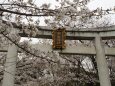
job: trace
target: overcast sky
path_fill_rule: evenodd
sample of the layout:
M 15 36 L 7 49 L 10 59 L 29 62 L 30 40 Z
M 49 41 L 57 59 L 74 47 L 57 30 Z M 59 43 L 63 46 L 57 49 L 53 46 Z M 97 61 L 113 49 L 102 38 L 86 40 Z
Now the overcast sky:
M 91 1 L 88 5 L 89 8 L 92 9 L 96 9 L 98 7 L 103 7 L 105 9 L 112 7 L 114 7 L 115 5 L 115 0 L 91 0 Z M 51 3 L 53 8 L 55 4 L 56 5 L 59 5 L 57 4 L 59 3 L 54 0 L 35 0 L 36 3 L 37 4 L 42 5 L 40 4 L 47 3 Z M 33 0 L 33 1 L 34 1 L 34 0 Z
M 112 7 L 114 7 L 115 5 L 115 0 L 89 0 L 91 1 L 88 5 L 89 8 L 92 9 L 96 9 L 98 7 L 103 7 L 105 9 Z M 51 3 L 52 4 L 51 7 L 54 7 L 55 5 L 59 5 L 58 2 L 57 2 L 54 0 L 33 0 L 36 4 L 41 5 L 44 3 Z M 0 0 L 0 3 L 7 2 L 9 0 Z M 28 0 L 23 0 L 26 1 Z M 59 1 L 60 1 L 61 0 L 59 0 Z M 72 0 L 70 0 L 70 1 L 71 1 Z
M 91 0 L 91 1 L 88 5 L 89 8 L 92 9 L 96 9 L 98 7 L 102 7 L 104 9 L 110 8 L 115 6 L 115 0 Z

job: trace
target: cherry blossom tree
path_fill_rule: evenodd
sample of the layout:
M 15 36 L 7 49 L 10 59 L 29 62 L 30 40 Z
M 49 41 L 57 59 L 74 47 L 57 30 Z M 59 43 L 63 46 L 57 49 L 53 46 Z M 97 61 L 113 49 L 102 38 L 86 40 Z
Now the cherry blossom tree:
M 84 56 L 74 55 L 60 55 L 59 53 L 52 51 L 54 52 L 43 52 L 32 46 L 31 42 L 30 41 L 32 40 L 20 42 L 21 37 L 18 32 L 23 32 L 28 35 L 28 38 L 33 37 L 35 37 L 38 33 L 39 35 L 39 27 L 41 22 L 44 22 L 45 24 L 46 25 L 52 29 L 60 28 L 58 27 L 63 27 L 67 29 L 68 30 L 76 30 L 88 28 L 92 28 L 93 27 L 94 29 L 98 27 L 109 26 L 111 25 L 110 21 L 104 18 L 105 15 L 112 14 L 114 13 L 115 9 L 114 7 L 109 9 L 103 10 L 103 8 L 98 8 L 92 11 L 87 7 L 87 4 L 91 1 L 89 0 L 55 0 L 60 4 L 51 9 L 51 4 L 47 3 L 45 3 L 40 6 L 36 4 L 34 0 L 4 0 L 4 1 L 0 3 L 0 48 L 5 47 L 3 46 L 8 46 L 9 43 L 13 43 L 18 46 L 21 52 L 18 54 L 17 69 L 15 80 L 15 85 L 18 86 L 71 86 L 77 86 L 75 85 L 82 86 L 91 85 L 95 85 L 99 83 L 96 66 L 95 57 L 94 56 L 91 60 L 89 55 L 88 57 L 92 63 L 90 64 L 94 67 L 92 69 L 88 68 L 88 64 L 87 67 L 87 71 L 84 67 L 82 63 L 83 63 L 85 57 Z M 72 42 L 68 41 L 67 42 L 69 46 L 75 45 L 79 42 L 85 46 L 91 46 L 93 42 L 94 41 L 73 40 Z M 0 71 L 0 79 L 2 82 L 2 77 L 4 69 L 4 64 L 6 56 L 6 53 L 1 53 L 0 56 L 0 64 L 1 62 Z M 42 43 L 46 43 L 47 44 L 51 44 L 51 40 L 47 40 L 47 42 L 43 40 L 42 39 Z M 39 18 L 43 18 L 42 20 Z

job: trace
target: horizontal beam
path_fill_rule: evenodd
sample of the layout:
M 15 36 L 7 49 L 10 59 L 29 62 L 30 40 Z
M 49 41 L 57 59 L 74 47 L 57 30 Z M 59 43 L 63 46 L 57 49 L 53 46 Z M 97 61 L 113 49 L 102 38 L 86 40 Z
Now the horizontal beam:
M 81 31 L 96 32 L 102 32 L 106 31 L 104 32 L 111 31 L 115 31 L 115 25 L 113 25 L 111 26 L 100 27 L 90 28 L 74 28 L 74 31 L 78 31 L 80 30 Z M 15 22 L 11 22 L 9 23 L 8 21 L 2 20 L 2 23 L 8 25 L 9 27 L 11 23 L 13 27 L 18 29 L 21 30 L 24 28 L 22 27 L 26 27 L 27 28 L 28 26 L 27 24 L 26 26 L 22 24 L 18 24 L 18 26 Z M 47 30 L 51 30 L 54 28 L 47 26 L 34 26 L 39 30 L 45 30 L 43 31 Z M 65 27 L 67 31 L 73 31 L 73 30 L 70 29 L 72 28 L 66 27 Z M 32 29 L 32 27 L 29 27 L 28 29 Z
M 33 48 L 43 51 L 48 52 L 57 51 L 61 54 L 67 54 L 80 55 L 95 55 L 96 54 L 95 47 L 93 46 L 90 47 L 81 45 L 75 46 L 67 46 L 65 49 L 61 50 L 56 50 L 52 49 L 52 45 L 45 45 L 41 44 L 37 44 L 31 47 L 33 47 Z M 105 47 L 105 52 L 106 56 L 115 56 L 115 48 L 111 48 Z M 1 50 L 0 48 L 0 52 L 7 52 L 7 48 L 2 48 Z
M 95 47 L 93 46 L 90 47 L 81 45 L 75 46 L 66 46 L 66 48 L 62 50 L 54 50 L 52 49 L 52 45 L 41 45 L 43 44 L 39 45 L 37 43 L 37 47 L 35 46 L 32 47 L 42 50 L 41 51 L 49 52 L 53 51 L 57 51 L 61 54 L 68 54 L 72 55 L 70 54 L 77 55 L 96 55 Z M 115 56 L 115 48 L 111 48 L 105 47 L 105 52 L 106 56 Z
M 102 27 L 90 28 L 74 28 L 74 30 L 71 30 L 71 28 L 66 28 L 65 26 L 67 34 L 66 39 L 69 40 L 90 40 L 95 39 L 93 38 L 97 35 L 99 35 L 104 39 L 115 39 L 115 25 L 111 26 Z M 52 39 L 52 29 L 54 28 L 47 26 L 36 26 L 36 27 L 39 31 L 39 33 L 33 38 L 41 38 Z M 16 23 L 12 22 L 11 22 L 14 28 L 17 28 L 17 30 L 22 30 L 22 27 L 27 27 L 21 24 L 17 25 Z M 20 34 L 20 36 L 24 37 L 28 37 L 28 35 L 22 32 L 18 33 Z M 6 22 L 8 21 L 2 20 L 3 23 L 9 26 L 9 23 Z M 29 27 L 30 30 L 32 27 Z
M 61 50 L 57 49 L 52 49 L 52 45 L 44 45 L 43 44 L 39 45 L 33 46 L 33 48 L 40 49 L 42 51 L 48 52 L 57 51 L 62 54 L 77 54 L 88 55 L 92 55 L 97 54 L 95 52 L 95 48 L 90 47 L 78 46 L 66 46 L 66 48 L 62 50 L 60 49 Z
M 0 48 L 0 52 L 7 52 L 8 48 L 9 47 L 3 46 L 1 47 Z
M 102 31 L 98 31 L 84 30 L 74 31 L 70 30 L 66 30 L 67 34 L 66 32 L 66 39 L 69 40 L 90 40 L 94 39 L 98 34 L 101 38 L 102 36 L 102 39 L 115 39 L 115 30 L 110 30 Z M 48 29 L 39 29 L 39 33 L 33 38 L 39 38 L 52 39 L 52 31 L 54 30 Z M 21 35 L 19 36 L 25 37 L 29 36 L 23 32 L 18 33 Z M 46 28 L 44 27 L 43 27 L 41 28 Z

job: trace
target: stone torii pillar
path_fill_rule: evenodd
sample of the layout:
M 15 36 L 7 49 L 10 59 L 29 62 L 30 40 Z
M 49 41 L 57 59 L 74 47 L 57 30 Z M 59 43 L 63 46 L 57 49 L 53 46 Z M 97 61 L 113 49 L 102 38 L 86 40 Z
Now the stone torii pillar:
M 2 86 L 14 86 L 15 75 L 16 69 L 16 63 L 18 54 L 17 50 L 17 46 L 14 44 L 10 45 L 9 46 L 7 56 L 5 66 L 4 74 L 3 78 L 3 82 Z
M 107 63 L 105 56 L 105 53 L 104 48 L 102 44 L 102 41 L 100 36 L 96 36 L 95 39 L 95 44 L 96 54 L 96 58 L 98 70 L 99 79 L 100 83 L 100 86 L 111 86 L 110 78 L 109 75 L 109 71 Z

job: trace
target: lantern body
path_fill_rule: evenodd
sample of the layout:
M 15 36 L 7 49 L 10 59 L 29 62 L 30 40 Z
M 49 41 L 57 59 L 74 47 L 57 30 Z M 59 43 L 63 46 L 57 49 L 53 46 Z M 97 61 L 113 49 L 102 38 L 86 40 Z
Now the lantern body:
M 52 32 L 53 46 L 52 44 L 53 49 L 64 49 L 66 47 L 65 44 L 66 35 L 65 28 L 60 29 L 62 28 L 60 28 L 55 30 Z

